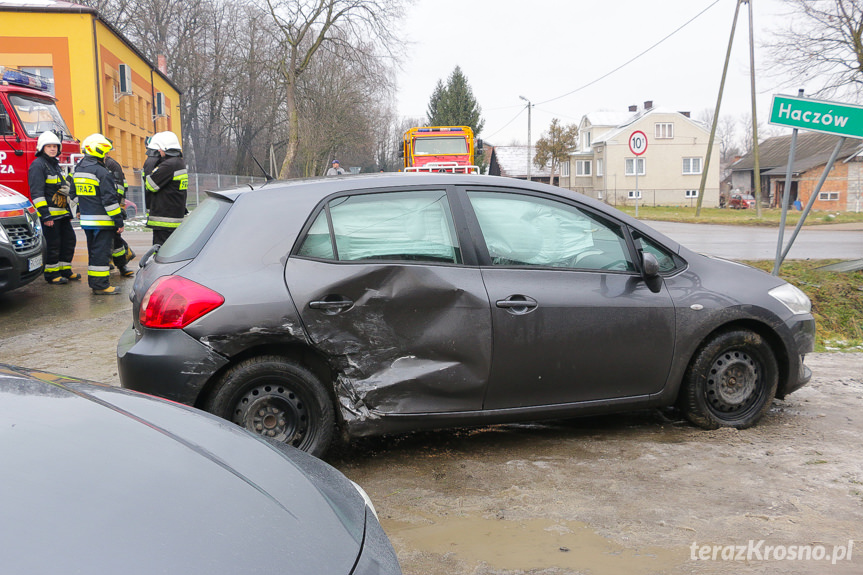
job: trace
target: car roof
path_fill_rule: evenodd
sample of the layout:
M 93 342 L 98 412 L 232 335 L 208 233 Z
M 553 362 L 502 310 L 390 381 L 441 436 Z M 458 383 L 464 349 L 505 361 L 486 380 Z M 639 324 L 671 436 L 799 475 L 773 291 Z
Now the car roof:
M 514 191 L 534 191 L 576 201 L 624 222 L 661 242 L 671 250 L 679 253 L 680 245 L 651 227 L 603 202 L 572 190 L 543 183 L 498 176 L 467 174 L 384 172 L 386 173 L 352 174 L 281 181 L 273 180 L 254 188 L 248 186 L 208 192 L 233 202 L 241 197 L 258 194 L 280 196 L 302 193 L 304 201 L 317 203 L 331 195 L 344 192 L 361 191 L 390 190 L 394 187 L 453 186 L 469 186 L 504 189 Z M 264 200 L 268 205 L 270 200 Z

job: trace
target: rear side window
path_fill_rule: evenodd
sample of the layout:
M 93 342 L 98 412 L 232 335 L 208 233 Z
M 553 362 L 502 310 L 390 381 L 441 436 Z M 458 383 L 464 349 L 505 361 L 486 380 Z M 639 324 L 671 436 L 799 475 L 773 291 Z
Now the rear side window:
M 170 236 L 157 252 L 156 260 L 162 263 L 167 263 L 187 260 L 196 257 L 220 222 L 231 205 L 228 201 L 211 196 L 199 204 Z
M 298 250 L 298 255 L 312 258 L 345 261 L 383 260 L 388 261 L 462 263 L 461 252 L 457 241 L 451 214 L 445 191 L 430 190 L 357 195 L 337 198 L 329 202 L 316 218 Z

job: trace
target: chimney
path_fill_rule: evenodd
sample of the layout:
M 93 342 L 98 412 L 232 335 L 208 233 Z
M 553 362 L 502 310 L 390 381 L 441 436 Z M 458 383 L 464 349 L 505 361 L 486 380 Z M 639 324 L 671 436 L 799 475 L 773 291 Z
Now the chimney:
M 165 55 L 159 54 L 157 57 L 157 69 L 163 74 L 167 75 L 167 59 Z
M 682 111 L 678 113 L 682 114 L 685 117 L 690 118 L 691 116 L 691 112 L 689 111 Z
M 637 105 L 630 105 L 628 109 L 629 112 L 636 112 L 637 110 Z
M 644 109 L 645 111 L 649 110 L 653 108 L 653 101 L 645 101 L 644 104 Z

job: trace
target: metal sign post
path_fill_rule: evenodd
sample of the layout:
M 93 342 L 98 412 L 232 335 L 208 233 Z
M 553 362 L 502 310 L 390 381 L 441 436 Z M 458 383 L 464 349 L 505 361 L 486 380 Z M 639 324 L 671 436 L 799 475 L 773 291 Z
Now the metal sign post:
M 790 250 L 833 164 L 846 137 L 863 138 L 863 106 L 804 98 L 802 89 L 797 97 L 774 94 L 769 123 L 793 128 L 791 145 L 786 173 L 786 181 L 784 189 L 776 258 L 772 272 L 774 276 L 778 275 L 780 266 Z M 800 128 L 808 130 L 841 136 L 818 184 L 813 192 L 788 244 L 783 251 L 783 237 L 793 172 L 793 166 L 797 133 Z
M 635 217 L 638 218 L 639 198 L 640 192 L 638 182 L 638 175 L 639 171 L 638 166 L 638 158 L 645 153 L 648 143 L 646 135 L 642 131 L 638 130 L 630 134 L 629 143 L 629 150 L 636 156 L 634 160 L 634 167 L 636 188 L 635 193 Z

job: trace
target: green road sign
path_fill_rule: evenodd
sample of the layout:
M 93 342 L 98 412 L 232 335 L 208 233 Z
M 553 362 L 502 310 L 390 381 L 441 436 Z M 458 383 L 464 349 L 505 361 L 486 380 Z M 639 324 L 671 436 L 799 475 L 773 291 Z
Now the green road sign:
M 841 136 L 856 138 L 863 138 L 863 106 L 852 105 L 841 103 L 780 95 L 774 95 L 769 122 L 772 124 L 821 132 Z

